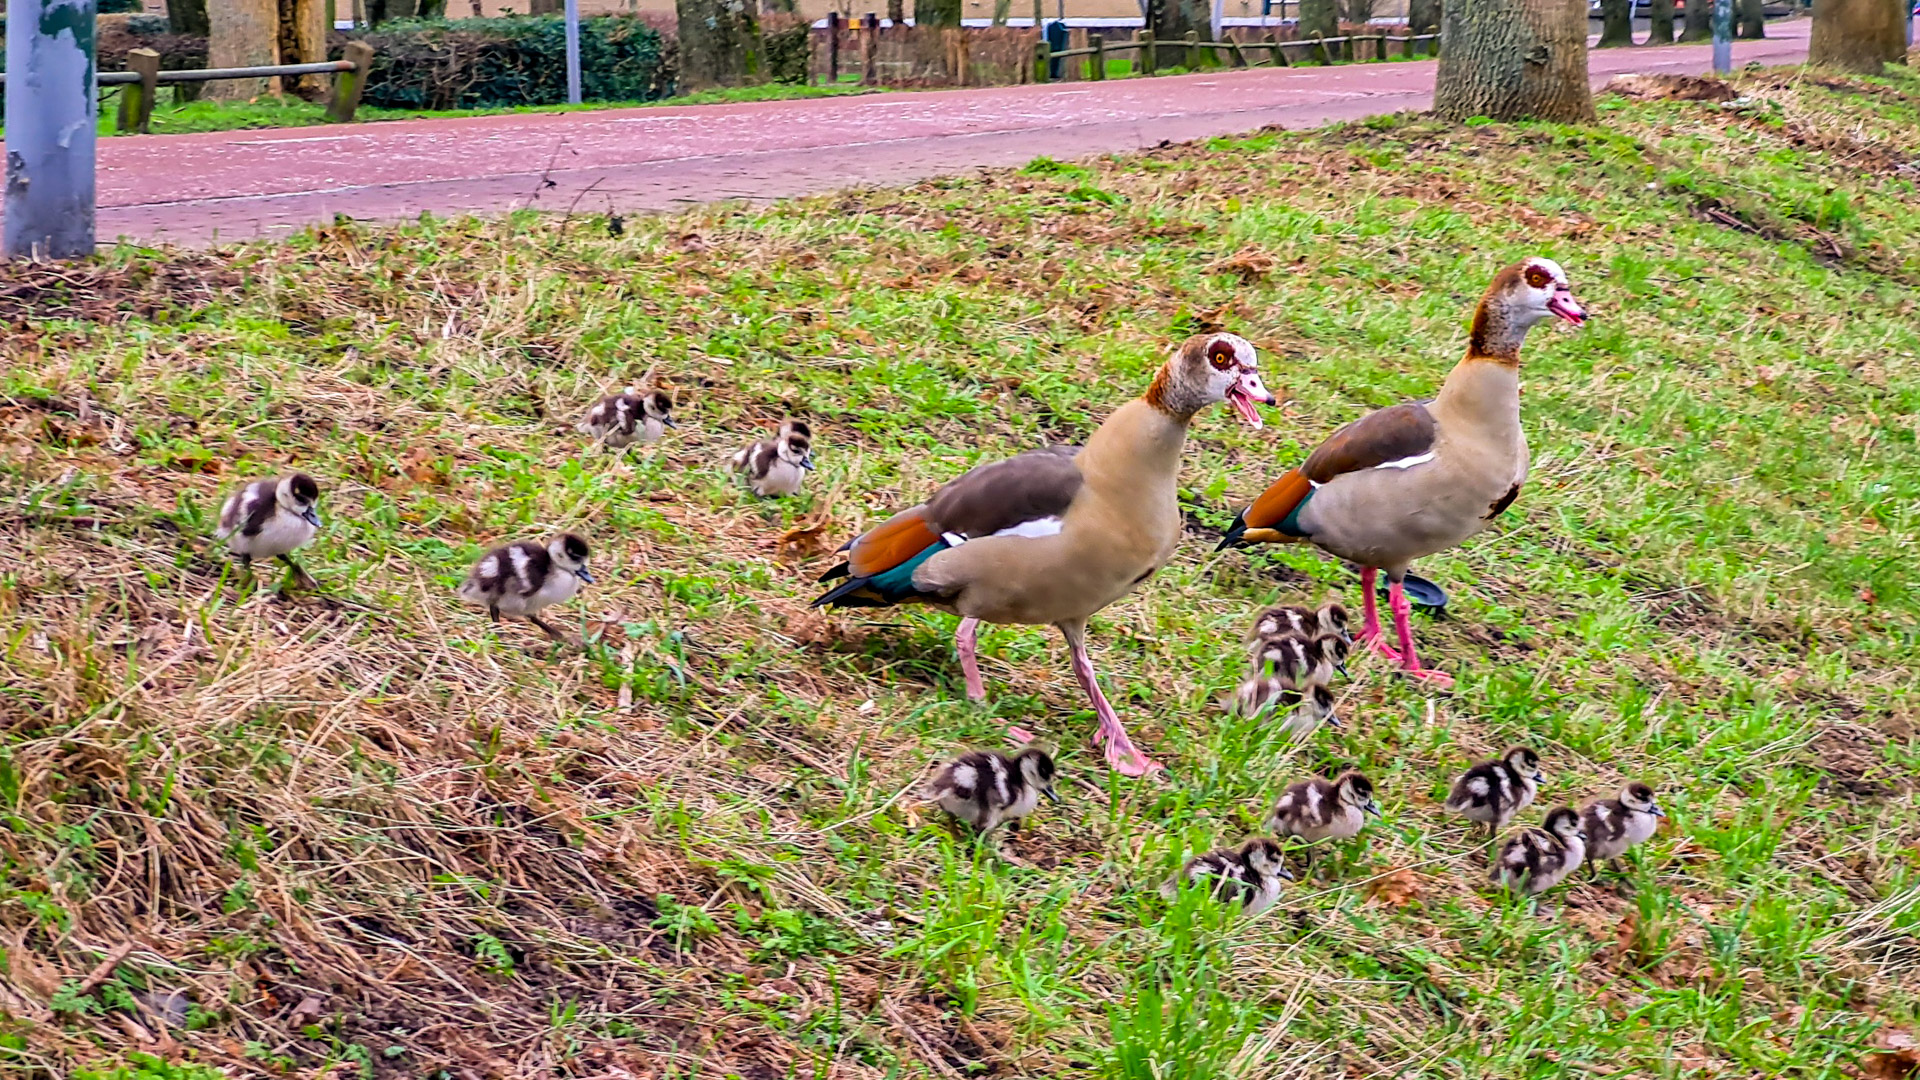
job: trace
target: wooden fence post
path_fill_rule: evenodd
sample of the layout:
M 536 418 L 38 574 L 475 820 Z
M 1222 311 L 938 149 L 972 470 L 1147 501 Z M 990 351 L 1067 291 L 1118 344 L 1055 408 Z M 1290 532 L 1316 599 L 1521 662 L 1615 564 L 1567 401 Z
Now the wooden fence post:
M 150 121 L 157 93 L 157 77 L 160 61 L 160 55 L 152 49 L 141 48 L 128 51 L 127 66 L 141 77 L 139 82 L 125 85 L 122 92 L 116 129 L 123 132 L 149 133 Z
M 1330 65 L 1333 61 L 1323 35 L 1315 34 L 1315 44 L 1312 55 L 1316 56 L 1319 63 L 1323 65 Z
M 1155 39 L 1152 31 L 1143 29 L 1136 35 L 1139 46 L 1137 52 L 1137 65 L 1143 75 L 1150 76 L 1154 75 L 1157 61 Z
M 1089 60 L 1089 77 L 1093 80 L 1104 80 L 1106 76 L 1106 63 L 1104 41 L 1103 35 L 1089 33 L 1088 38 L 1089 46 L 1092 50 Z
M 332 94 L 327 115 L 330 122 L 343 123 L 352 122 L 364 91 L 375 50 L 373 46 L 363 41 L 348 42 L 343 51 L 343 59 L 354 65 L 350 70 L 335 73 Z
M 863 22 L 862 59 L 862 84 L 870 86 L 879 85 L 877 66 L 877 47 L 879 35 L 879 18 L 876 13 L 870 12 L 865 15 Z
M 1201 66 L 1200 61 L 1199 36 L 1197 31 L 1188 31 L 1185 36 L 1186 44 L 1184 66 L 1190 71 L 1198 70 Z
M 838 85 L 840 70 L 840 42 L 841 14 L 836 10 L 830 10 L 826 16 L 827 52 L 827 86 Z
M 1033 82 L 1038 83 L 1047 83 L 1050 77 L 1051 53 L 1048 42 L 1043 38 L 1035 43 L 1034 50 L 1034 61 Z
M 1245 68 L 1250 66 L 1248 61 L 1238 40 L 1228 36 L 1227 41 L 1230 51 L 1232 67 Z
M 1266 38 L 1273 66 L 1286 67 L 1291 65 L 1283 48 L 1278 40 L 1277 35 L 1273 33 L 1269 33 Z

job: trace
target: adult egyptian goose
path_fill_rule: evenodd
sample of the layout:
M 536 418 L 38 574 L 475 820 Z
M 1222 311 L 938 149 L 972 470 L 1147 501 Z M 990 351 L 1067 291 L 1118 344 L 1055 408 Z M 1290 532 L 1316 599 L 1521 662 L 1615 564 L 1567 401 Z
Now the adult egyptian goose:
M 1174 349 L 1144 395 L 1118 409 L 1094 432 L 1083 449 L 1049 448 L 980 466 L 948 483 L 926 502 L 901 512 L 847 544 L 848 560 L 820 580 L 848 579 L 816 599 L 813 606 L 873 607 L 922 602 L 960 614 L 956 642 L 970 699 L 985 697 L 974 643 L 979 622 L 1056 626 L 1070 647 L 1074 672 L 1100 720 L 1095 742 L 1105 744 L 1107 762 L 1127 776 L 1143 775 L 1157 766 L 1135 747 L 1099 687 L 1085 643 L 1086 620 L 1142 583 L 1169 560 L 1184 529 L 1176 488 L 1188 425 L 1198 410 L 1227 401 L 1249 427 L 1261 427 L 1256 404 L 1275 404 L 1259 377 L 1255 348 L 1239 335 L 1216 333 L 1192 337 Z
M 313 540 L 322 524 L 316 507 L 320 492 L 316 481 L 307 474 L 296 472 L 283 477 L 251 482 L 234 491 L 223 504 L 215 537 L 226 541 L 231 555 L 250 568 L 254 558 L 277 558 L 293 572 L 297 586 L 308 590 L 315 587 L 314 581 L 290 555 Z
M 1421 665 L 1415 651 L 1403 581 L 1412 560 L 1456 546 L 1482 530 L 1515 500 L 1526 478 L 1529 452 L 1519 418 L 1519 350 L 1529 328 L 1553 316 L 1578 327 L 1587 319 L 1558 263 L 1536 256 L 1499 272 L 1476 310 L 1467 354 L 1448 376 L 1436 398 L 1375 411 L 1339 429 L 1239 514 L 1219 545 L 1221 549 L 1260 543 L 1309 543 L 1362 568 L 1363 642 L 1402 665 L 1407 675 L 1450 687 L 1451 677 Z M 1375 601 L 1376 572 L 1386 570 L 1398 648 L 1384 641 Z

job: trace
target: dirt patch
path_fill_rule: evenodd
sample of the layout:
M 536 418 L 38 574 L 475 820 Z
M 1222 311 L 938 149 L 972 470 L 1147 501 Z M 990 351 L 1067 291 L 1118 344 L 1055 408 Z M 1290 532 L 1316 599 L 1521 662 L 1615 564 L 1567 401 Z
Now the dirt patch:
M 1821 775 L 1822 789 L 1854 798 L 1885 798 L 1911 790 L 1912 782 L 1887 761 L 1884 752 L 1891 740 L 1871 727 L 1850 723 L 1836 723 L 1821 728 L 1806 749 L 1811 757 L 1810 765 Z
M 237 294 L 246 279 L 240 267 L 231 259 L 196 253 L 174 253 L 163 260 L 141 261 L 117 267 L 93 263 L 50 265 L 15 262 L 0 266 L 0 320 L 13 323 L 29 320 L 67 319 L 103 323 L 124 321 L 131 318 L 165 321 L 170 313 L 198 308 Z
M 1603 88 L 1602 93 L 1612 93 L 1633 99 L 1646 101 L 1659 100 L 1722 102 L 1735 100 L 1739 95 L 1730 85 L 1717 79 L 1679 74 L 1628 74 L 1614 77 Z

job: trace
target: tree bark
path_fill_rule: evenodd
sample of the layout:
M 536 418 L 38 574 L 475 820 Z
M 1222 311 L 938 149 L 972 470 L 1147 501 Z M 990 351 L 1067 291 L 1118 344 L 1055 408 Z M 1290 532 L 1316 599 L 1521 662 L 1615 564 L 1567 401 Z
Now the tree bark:
M 1736 0 L 1736 37 L 1743 39 L 1765 39 L 1763 6 L 1764 0 Z
M 1684 29 L 1679 40 L 1684 43 L 1712 40 L 1711 20 L 1712 14 L 1712 0 L 1684 0 L 1685 5 L 1684 18 Z
M 1443 47 L 1437 72 L 1435 111 L 1440 117 L 1459 122 L 1478 115 L 1501 121 L 1531 118 L 1565 122 L 1592 122 L 1595 115 L 1589 83 L 1586 42 L 1587 12 L 1585 0 L 1469 0 L 1447 4 L 1443 19 Z
M 1601 0 L 1602 28 L 1597 47 L 1604 48 L 1631 46 L 1633 42 L 1631 21 L 1632 11 L 1632 0 Z
M 1300 0 L 1298 7 L 1298 32 L 1302 38 L 1311 38 L 1317 35 L 1332 37 L 1339 35 L 1338 16 L 1334 0 Z
M 686 92 L 720 86 L 738 86 L 761 81 L 765 78 L 755 0 L 677 0 L 676 7 L 679 40 L 681 81 Z
M 904 0 L 888 0 L 888 18 L 891 24 L 896 27 L 903 26 L 905 22 L 905 9 Z
M 210 30 L 206 0 L 167 0 L 167 12 L 170 32 L 198 36 L 208 36 Z
M 1188 32 L 1198 32 L 1202 39 L 1208 39 L 1211 27 L 1211 6 L 1206 0 L 1150 0 L 1147 12 L 1147 27 L 1159 42 L 1182 42 Z M 1164 57 L 1175 57 L 1175 50 L 1167 49 L 1158 54 Z M 1185 63 L 1184 55 L 1179 59 L 1169 63 Z M 1330 6 L 1333 0 L 1323 0 Z
M 914 21 L 916 26 L 960 27 L 961 23 L 962 7 L 961 0 L 914 0 Z
M 278 64 L 278 0 L 211 0 L 208 5 L 209 35 L 207 67 L 212 68 L 257 66 Z M 209 82 L 206 97 L 213 100 L 242 101 L 258 97 L 268 90 L 267 79 L 239 79 Z
M 278 53 L 281 63 L 306 63 L 324 61 L 326 56 L 324 0 L 277 0 L 278 40 Z M 327 91 L 318 75 L 280 77 L 281 90 L 295 93 L 309 100 L 317 100 Z
M 1646 44 L 1654 46 L 1672 44 L 1674 37 L 1675 23 L 1674 0 L 1652 0 L 1650 7 L 1650 31 Z
M 1808 64 L 1815 66 L 1834 68 L 1865 74 L 1881 74 L 1884 65 L 1904 63 L 1907 57 L 1905 16 L 1902 0 L 1820 0 L 1815 5 Z
M 1410 32 L 1417 34 L 1430 33 L 1439 27 L 1441 19 L 1441 6 L 1438 0 L 1409 0 L 1408 8 Z
M 533 15 L 545 15 L 562 14 L 564 6 L 563 0 L 529 0 L 529 13 Z

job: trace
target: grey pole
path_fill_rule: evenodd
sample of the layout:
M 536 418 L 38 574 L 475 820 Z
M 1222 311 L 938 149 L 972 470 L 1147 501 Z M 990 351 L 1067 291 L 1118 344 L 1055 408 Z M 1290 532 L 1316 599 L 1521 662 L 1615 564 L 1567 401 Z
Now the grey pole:
M 1732 57 L 1733 13 L 1732 0 L 1713 0 L 1712 19 L 1712 43 L 1713 65 L 1715 72 L 1722 75 L 1730 73 Z
M 565 0 L 564 14 L 565 26 L 568 103 L 580 104 L 582 99 L 579 33 L 579 13 L 578 0 Z
M 95 0 L 13 0 L 8 4 L 6 54 L 8 81 L 4 114 L 7 157 L 3 244 L 6 257 L 75 258 L 95 251 L 95 146 L 98 109 L 95 84 Z

